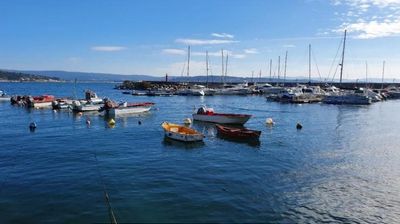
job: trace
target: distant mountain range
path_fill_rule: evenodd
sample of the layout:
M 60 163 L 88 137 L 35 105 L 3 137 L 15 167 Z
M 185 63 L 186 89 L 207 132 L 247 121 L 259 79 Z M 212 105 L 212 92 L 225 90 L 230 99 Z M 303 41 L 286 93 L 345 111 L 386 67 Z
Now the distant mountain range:
M 100 73 L 79 72 L 61 71 L 18 71 L 18 72 L 30 74 L 47 76 L 56 77 L 68 81 L 72 81 L 76 79 L 80 81 L 118 81 L 116 82 L 127 80 L 138 81 L 142 80 L 151 81 L 160 81 L 164 79 L 163 77 L 159 77 L 144 75 L 122 75 L 118 74 Z
M 18 72 L 10 71 L 0 70 L 0 80 L 9 81 L 27 81 L 25 82 L 34 81 L 60 81 L 60 79 L 56 77 L 52 77 L 41 75 L 36 75 L 23 72 Z
M 7 76 L 6 80 L 18 80 L 22 74 L 27 76 L 25 77 L 32 77 L 32 75 L 38 76 L 38 80 L 42 79 L 47 80 L 53 79 L 69 81 L 72 81 L 76 79 L 79 81 L 102 82 L 121 82 L 126 80 L 135 81 L 164 81 L 166 76 L 158 77 L 160 76 L 142 75 L 127 75 L 104 73 L 79 72 L 63 71 L 32 71 L 26 70 L 22 71 L 14 70 L 1 70 L 3 73 L 8 72 L 16 74 L 15 79 L 11 76 Z M 222 82 L 221 76 L 215 76 L 205 76 L 169 76 L 167 80 L 177 82 L 207 82 Z M 272 79 L 266 78 L 259 78 L 227 76 L 223 79 L 228 83 L 253 82 L 283 82 L 282 77 L 281 79 L 273 78 Z M 287 82 L 295 82 L 304 83 L 308 82 L 308 77 L 300 76 L 298 77 L 287 77 Z M 343 80 L 343 82 L 357 82 L 361 83 L 366 82 L 362 79 L 358 79 L 356 80 Z M 379 79 L 370 78 L 368 82 L 381 82 L 381 80 Z M 385 82 L 393 82 L 396 80 L 390 79 L 385 79 Z M 320 79 L 313 79 L 312 82 L 320 82 Z

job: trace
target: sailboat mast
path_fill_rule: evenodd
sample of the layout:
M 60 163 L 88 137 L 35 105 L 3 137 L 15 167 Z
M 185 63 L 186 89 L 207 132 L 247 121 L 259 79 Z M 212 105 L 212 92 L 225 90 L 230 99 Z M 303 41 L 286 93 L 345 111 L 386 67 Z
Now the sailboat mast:
M 269 67 L 270 69 L 269 73 L 270 83 L 272 80 L 272 59 L 270 59 L 270 63 Z
M 228 62 L 228 51 L 226 54 L 225 68 L 225 80 L 227 78 L 227 74 Z
M 285 85 L 286 79 L 287 64 L 287 60 L 288 52 L 287 50 L 285 54 L 285 58 L 284 73 L 284 78 L 283 85 Z
M 367 89 L 368 77 L 368 65 L 367 61 L 365 62 L 366 68 L 366 75 L 365 86 Z
M 223 49 L 221 49 L 221 54 L 222 66 L 221 79 L 221 83 L 224 83 L 224 56 Z
M 209 69 L 208 55 L 208 51 L 206 51 L 206 87 L 208 87 L 208 83 Z
M 382 89 L 383 89 L 384 83 L 384 79 L 385 65 L 385 61 L 383 61 L 382 75 L 381 88 Z
M 309 84 L 311 84 L 311 44 L 309 44 Z
M 261 79 L 262 71 L 260 68 L 259 75 L 259 81 L 261 84 Z
M 277 83 L 279 86 L 280 76 L 280 56 L 278 56 L 278 83 Z
M 188 46 L 188 56 L 187 60 L 188 58 L 187 65 L 187 75 L 189 78 L 190 70 L 190 46 Z
M 345 30 L 343 44 L 342 57 L 341 62 L 340 66 L 341 64 L 340 77 L 340 85 L 342 84 L 343 68 L 344 58 L 345 52 L 345 48 L 346 40 L 347 30 Z

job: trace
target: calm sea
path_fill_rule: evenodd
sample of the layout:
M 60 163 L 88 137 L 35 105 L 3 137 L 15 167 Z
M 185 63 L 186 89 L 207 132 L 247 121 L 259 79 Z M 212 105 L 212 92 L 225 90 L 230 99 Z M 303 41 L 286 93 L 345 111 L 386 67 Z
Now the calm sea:
M 109 210 L 104 198 L 104 187 L 109 196 L 111 206 L 118 222 L 167 222 L 314 223 L 330 222 L 343 223 L 400 223 L 400 101 L 389 101 L 366 106 L 343 106 L 316 104 L 308 105 L 294 105 L 269 102 L 260 96 L 160 97 L 138 97 L 122 94 L 113 88 L 114 84 L 77 84 L 76 93 L 82 97 L 84 89 L 92 89 L 102 97 L 108 97 L 120 101 L 151 101 L 157 104 L 150 114 L 133 117 L 117 118 L 115 128 L 109 128 L 104 118 L 95 114 L 78 116 L 68 112 L 47 110 L 31 110 L 11 106 L 8 102 L 0 104 L 0 212 L 2 223 L 80 223 L 109 222 Z M 245 125 L 250 128 L 261 130 L 260 144 L 248 144 L 219 138 L 213 125 L 194 122 L 193 127 L 207 135 L 203 144 L 187 145 L 165 140 L 160 125 L 163 121 L 182 123 L 183 119 L 191 116 L 194 107 L 206 104 L 221 112 L 254 114 L 254 117 Z M 52 94 L 58 96 L 73 96 L 74 84 L 62 83 L 0 83 L 0 88 L 12 94 Z M 36 121 L 38 128 L 33 134 L 27 127 L 31 121 Z M 276 122 L 275 126 L 267 127 L 264 120 L 270 117 Z M 299 131 L 295 128 L 297 122 L 303 123 L 303 129 Z M 90 128 L 85 123 L 88 116 L 92 120 Z

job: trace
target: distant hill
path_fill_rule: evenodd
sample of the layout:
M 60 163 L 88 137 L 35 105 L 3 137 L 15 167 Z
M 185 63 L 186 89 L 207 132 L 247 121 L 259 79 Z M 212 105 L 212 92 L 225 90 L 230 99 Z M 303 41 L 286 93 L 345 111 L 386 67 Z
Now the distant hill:
M 9 81 L 61 81 L 60 78 L 55 77 L 51 77 L 42 75 L 37 75 L 26 72 L 16 72 L 10 71 L 0 70 L 0 80 Z
M 64 80 L 71 81 L 77 79 L 81 81 L 122 81 L 126 80 L 139 81 L 143 80 L 150 81 L 159 81 L 164 80 L 164 77 L 157 77 L 145 75 L 121 75 L 117 74 L 99 73 L 80 72 L 58 71 L 21 71 L 21 72 L 38 75 L 49 76 L 56 77 Z

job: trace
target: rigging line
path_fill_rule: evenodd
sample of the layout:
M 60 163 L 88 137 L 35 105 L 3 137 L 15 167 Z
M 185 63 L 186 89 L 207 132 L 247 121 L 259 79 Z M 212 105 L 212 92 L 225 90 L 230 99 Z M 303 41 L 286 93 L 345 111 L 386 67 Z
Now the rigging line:
M 186 61 L 185 61 L 182 68 L 181 75 L 183 77 L 186 66 Z
M 339 63 L 336 67 L 335 72 L 333 75 L 331 82 L 333 82 L 338 70 L 339 66 Z
M 110 222 L 113 224 L 117 224 L 117 221 L 115 216 L 114 211 L 111 205 L 109 196 L 107 191 L 106 188 L 104 181 L 103 175 L 101 173 L 98 163 L 99 163 L 97 157 L 97 149 L 95 149 L 95 155 L 94 153 L 96 164 L 96 168 L 98 173 L 99 179 L 102 185 L 103 189 L 104 196 L 105 202 L 107 206 L 109 214 Z
M 330 67 L 327 79 L 328 81 L 331 74 L 332 69 L 335 63 L 335 62 L 340 50 L 343 43 L 343 41 L 342 39 L 339 45 L 335 56 L 333 61 L 332 62 L 331 66 Z M 337 68 L 336 68 L 335 73 L 336 75 L 336 72 Z M 333 77 L 332 80 L 334 79 Z
M 314 51 L 312 50 L 311 50 L 314 62 L 315 65 L 320 79 L 321 82 L 322 80 L 322 79 L 318 65 L 315 55 Z

